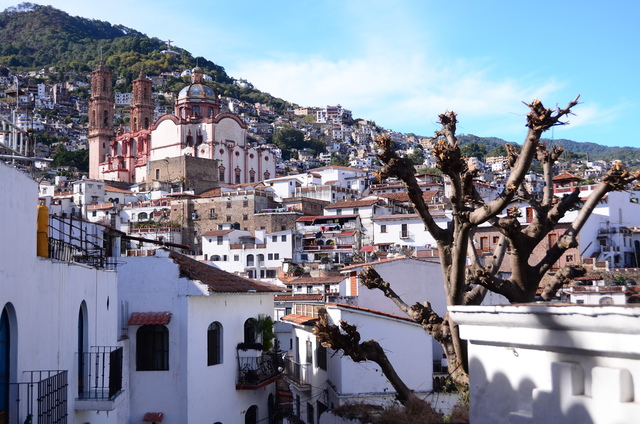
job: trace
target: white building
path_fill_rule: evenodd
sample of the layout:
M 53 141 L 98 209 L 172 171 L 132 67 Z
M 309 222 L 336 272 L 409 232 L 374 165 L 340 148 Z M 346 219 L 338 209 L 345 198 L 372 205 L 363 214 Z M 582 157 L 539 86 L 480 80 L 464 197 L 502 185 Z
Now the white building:
M 118 277 L 119 294 L 123 307 L 123 320 L 121 324 L 127 331 L 130 342 L 130 391 L 131 405 L 130 422 L 142 422 L 146 414 L 162 414 L 163 422 L 188 423 L 250 423 L 267 422 L 275 412 L 275 381 L 280 378 L 276 356 L 261 352 L 266 341 L 256 330 L 256 322 L 264 322 L 274 311 L 273 286 L 230 274 L 182 255 L 159 250 L 155 256 L 142 258 L 129 257 L 119 270 Z
M 292 261 L 294 253 L 294 236 L 291 230 L 281 231 L 267 234 L 264 230 L 256 230 L 254 235 L 250 231 L 228 229 L 230 230 L 215 230 L 204 233 L 202 237 L 202 250 L 205 261 L 210 261 L 210 264 L 228 272 L 272 283 L 279 282 L 278 278 L 282 276 L 282 265 L 284 260 Z
M 37 212 L 37 182 L 0 162 L 0 179 L 3 183 L 4 202 L 0 205 L 0 215 L 6 219 L 0 229 L 0 269 L 2 289 L 0 293 L 0 422 L 23 422 L 40 421 L 47 417 L 66 415 L 66 423 L 128 423 L 129 412 L 127 368 L 126 342 L 118 339 L 118 308 L 117 277 L 115 272 L 66 259 L 54 259 L 36 256 L 37 251 L 46 256 L 50 246 L 57 246 L 58 253 L 69 245 L 68 239 L 47 239 L 48 217 L 46 209 Z M 103 371 L 95 373 L 95 364 Z M 36 233 L 37 220 L 40 228 Z
M 283 321 L 292 324 L 292 351 L 286 362 L 287 375 L 294 400 L 294 412 L 305 424 L 318 423 L 323 412 L 348 403 L 364 403 L 390 406 L 395 400 L 395 391 L 375 362 L 364 361 L 357 363 L 320 345 L 313 332 L 319 306 L 308 308 L 304 305 L 295 305 L 293 313 L 284 317 Z M 430 338 L 425 336 L 424 330 L 416 323 L 406 318 L 359 307 L 340 304 L 327 304 L 325 308 L 332 322 L 337 324 L 342 320 L 357 326 L 363 340 L 375 339 L 381 344 L 399 376 L 411 387 L 417 387 L 416 395 L 424 397 L 432 388 L 432 359 Z M 414 352 L 420 359 L 413 361 L 406 361 L 406 351 Z

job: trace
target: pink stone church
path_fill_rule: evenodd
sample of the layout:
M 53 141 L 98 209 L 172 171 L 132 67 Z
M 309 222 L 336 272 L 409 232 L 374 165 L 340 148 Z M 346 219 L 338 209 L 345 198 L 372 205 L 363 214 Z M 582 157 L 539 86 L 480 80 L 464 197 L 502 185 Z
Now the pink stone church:
M 198 67 L 192 70 L 192 82 L 180 91 L 175 104 L 175 114 L 167 114 L 154 121 L 154 107 L 152 101 L 152 82 L 141 71 L 133 86 L 129 128 L 113 128 L 114 100 L 112 90 L 112 74 L 101 62 L 97 69 L 92 72 L 89 125 L 90 178 L 127 183 L 146 183 L 176 179 L 176 169 L 174 164 L 180 161 L 183 172 L 189 172 L 187 168 L 191 165 L 198 170 L 191 175 L 197 175 L 217 186 L 251 183 L 274 177 L 276 166 L 274 154 L 270 150 L 257 148 L 247 143 L 247 126 L 236 114 L 220 112 L 220 101 L 218 95 L 203 83 L 204 72 Z

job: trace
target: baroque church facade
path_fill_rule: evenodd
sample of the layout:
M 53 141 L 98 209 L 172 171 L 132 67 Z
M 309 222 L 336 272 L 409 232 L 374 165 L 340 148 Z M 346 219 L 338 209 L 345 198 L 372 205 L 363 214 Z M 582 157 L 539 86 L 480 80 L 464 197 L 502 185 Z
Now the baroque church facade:
M 111 73 L 102 62 L 91 75 L 91 96 L 89 106 L 89 142 L 90 178 L 94 179 L 130 183 L 170 182 L 176 179 L 175 164 L 179 162 L 183 170 L 180 176 L 183 180 L 191 163 L 198 170 L 191 173 L 195 180 L 207 181 L 209 187 L 201 187 L 201 191 L 214 186 L 220 186 L 258 182 L 275 176 L 276 157 L 270 150 L 257 148 L 247 143 L 247 125 L 234 113 L 221 113 L 219 96 L 210 88 L 203 83 L 204 72 L 198 67 L 192 70 L 192 82 L 180 91 L 176 100 L 174 114 L 167 114 L 154 121 L 154 108 L 152 100 L 152 82 L 142 72 L 133 83 L 129 128 L 114 128 L 114 104 Z

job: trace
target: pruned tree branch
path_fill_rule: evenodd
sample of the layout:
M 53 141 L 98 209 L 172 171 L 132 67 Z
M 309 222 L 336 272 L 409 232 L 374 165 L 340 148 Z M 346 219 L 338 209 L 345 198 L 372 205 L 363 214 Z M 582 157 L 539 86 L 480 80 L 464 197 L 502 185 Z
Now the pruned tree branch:
M 546 301 L 552 300 L 556 295 L 557 291 L 572 280 L 586 274 L 586 269 L 581 266 L 565 266 L 558 271 L 550 281 L 546 283 L 541 294 L 542 299 Z
M 415 394 L 402 380 L 396 372 L 383 349 L 377 341 L 373 340 L 361 342 L 361 337 L 356 327 L 345 321 L 340 321 L 340 327 L 330 323 L 327 312 L 319 315 L 319 321 L 314 331 L 321 345 L 336 350 L 341 350 L 355 362 L 368 361 L 372 361 L 379 365 L 385 376 L 396 391 L 398 400 L 403 404 L 411 402 L 424 402 L 415 395 Z

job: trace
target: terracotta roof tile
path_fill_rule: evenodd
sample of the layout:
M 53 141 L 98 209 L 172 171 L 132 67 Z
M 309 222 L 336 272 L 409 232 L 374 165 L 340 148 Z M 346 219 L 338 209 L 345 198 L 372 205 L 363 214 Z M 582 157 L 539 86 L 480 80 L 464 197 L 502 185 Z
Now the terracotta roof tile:
M 163 419 L 163 413 L 161 412 L 149 412 L 145 414 L 143 418 L 143 422 L 148 422 L 161 423 Z
M 127 194 L 132 194 L 134 193 L 130 190 L 120 188 L 112 186 L 106 185 L 105 186 L 105 191 L 107 192 L 111 192 Z
M 311 285 L 336 284 L 342 282 L 346 277 L 343 275 L 337 274 L 339 275 L 331 275 L 319 277 L 301 277 L 296 279 L 290 280 L 285 283 L 288 285 Z
M 324 297 L 322 294 L 279 294 L 275 295 L 274 299 L 276 302 L 297 301 L 322 301 Z
M 294 314 L 289 314 L 281 318 L 282 321 L 296 324 L 305 325 L 314 325 L 318 322 L 318 318 L 313 318 L 311 317 Z
M 204 233 L 203 236 L 211 236 L 226 235 L 234 231 L 236 231 L 231 229 L 229 230 L 215 230 L 209 231 Z
M 179 265 L 180 277 L 185 277 L 195 281 L 199 281 L 208 286 L 210 292 L 232 293 L 255 292 L 282 292 L 287 290 L 286 288 L 242 277 L 222 270 L 173 251 L 168 255 Z
M 131 315 L 126 325 L 167 325 L 170 321 L 172 315 L 171 312 L 135 312 L 131 314 Z

